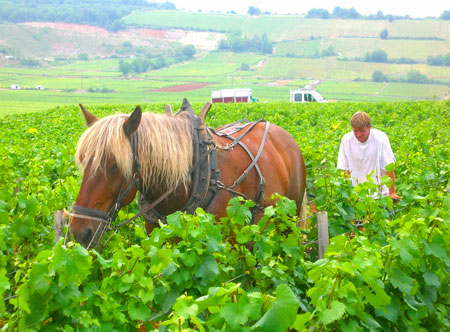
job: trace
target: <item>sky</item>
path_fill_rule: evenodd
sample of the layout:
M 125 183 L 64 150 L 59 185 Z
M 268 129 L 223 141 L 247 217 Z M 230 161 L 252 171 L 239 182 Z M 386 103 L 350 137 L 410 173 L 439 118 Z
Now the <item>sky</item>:
M 257 8 L 262 12 L 267 11 L 271 13 L 284 14 L 302 14 L 313 8 L 323 8 L 332 13 L 333 9 L 338 6 L 346 9 L 355 8 L 357 12 L 363 15 L 376 14 L 380 9 L 384 15 L 390 14 L 403 16 L 408 15 L 414 18 L 422 18 L 430 16 L 438 17 L 446 10 L 450 10 L 450 2 L 443 0 L 410 1 L 400 0 L 380 0 L 376 1 L 370 0 L 315 0 L 311 1 L 281 0 L 223 0 L 219 1 L 209 0 L 167 0 L 175 4 L 176 8 L 180 10 L 182 9 L 196 12 L 199 8 L 202 12 L 219 11 L 225 13 L 233 10 L 239 14 L 246 14 L 250 5 Z

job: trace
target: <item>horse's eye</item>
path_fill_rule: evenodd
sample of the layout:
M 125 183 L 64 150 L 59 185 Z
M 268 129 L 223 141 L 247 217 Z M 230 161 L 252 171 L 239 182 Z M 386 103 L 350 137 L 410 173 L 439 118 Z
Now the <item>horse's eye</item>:
M 115 163 L 109 168 L 108 172 L 111 173 L 116 173 L 119 169 L 117 164 Z

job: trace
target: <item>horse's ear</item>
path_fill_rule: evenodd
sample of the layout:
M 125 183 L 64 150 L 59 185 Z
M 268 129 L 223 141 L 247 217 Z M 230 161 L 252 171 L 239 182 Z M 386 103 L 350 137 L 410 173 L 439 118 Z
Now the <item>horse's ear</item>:
M 80 103 L 79 105 L 81 109 L 85 119 L 87 126 L 89 127 L 98 120 L 98 118 L 92 114 Z
M 183 101 L 180 109 L 178 113 L 177 114 L 183 111 L 185 111 L 189 113 L 190 114 L 195 115 L 195 112 L 193 110 L 191 105 L 187 99 L 188 98 L 183 98 Z
M 136 108 L 126 121 L 124 122 L 123 127 L 125 135 L 128 137 L 136 131 L 140 123 L 142 115 L 142 111 L 139 105 Z
M 204 106 L 200 112 L 198 116 L 203 124 L 205 125 L 205 120 L 208 113 L 212 106 L 213 105 L 209 102 L 206 102 Z
M 165 114 L 168 116 L 173 116 L 173 112 L 171 107 L 168 103 L 166 106 L 165 104 Z

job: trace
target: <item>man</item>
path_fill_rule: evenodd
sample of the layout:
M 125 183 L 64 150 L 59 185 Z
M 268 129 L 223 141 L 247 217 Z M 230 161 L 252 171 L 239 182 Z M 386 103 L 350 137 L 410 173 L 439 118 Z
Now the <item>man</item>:
M 345 134 L 341 142 L 338 157 L 337 168 L 344 170 L 351 177 L 353 185 L 366 181 L 367 175 L 372 173 L 372 177 L 375 183 L 379 185 L 379 191 L 375 195 L 389 196 L 395 201 L 399 200 L 399 196 L 395 192 L 395 176 L 394 171 L 386 171 L 386 166 L 395 162 L 395 158 L 391 148 L 389 140 L 386 134 L 381 131 L 371 127 L 371 120 L 368 114 L 364 112 L 356 112 L 351 119 L 352 132 Z M 390 188 L 380 184 L 381 179 L 384 175 L 388 175 L 392 180 Z

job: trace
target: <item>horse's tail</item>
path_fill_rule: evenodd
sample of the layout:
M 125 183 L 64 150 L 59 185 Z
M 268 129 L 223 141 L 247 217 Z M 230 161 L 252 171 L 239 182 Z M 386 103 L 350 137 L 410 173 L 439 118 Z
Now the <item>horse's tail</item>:
M 307 193 L 305 188 L 303 199 L 300 207 L 299 216 L 299 225 L 302 229 L 306 228 L 307 216 Z

